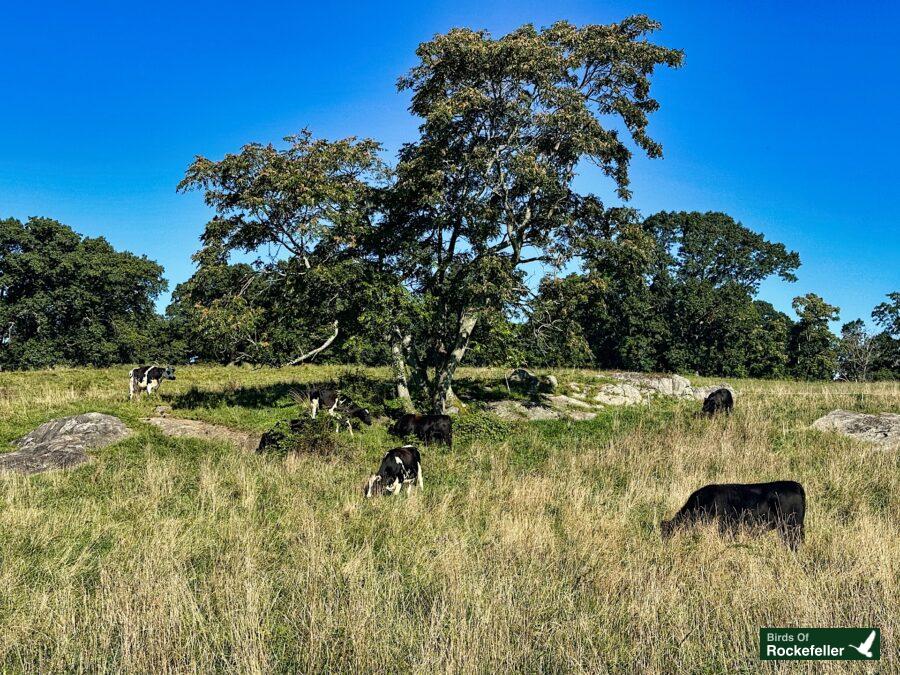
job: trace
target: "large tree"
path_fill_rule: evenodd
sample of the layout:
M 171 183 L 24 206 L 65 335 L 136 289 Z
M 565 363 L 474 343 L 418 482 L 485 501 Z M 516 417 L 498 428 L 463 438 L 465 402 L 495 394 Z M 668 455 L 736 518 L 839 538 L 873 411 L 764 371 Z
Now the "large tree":
M 873 376 L 882 379 L 900 379 L 900 292 L 893 292 L 888 294 L 888 300 L 876 306 L 872 313 L 872 318 L 883 330 L 872 338 L 875 353 L 874 361 L 872 365 Z
M 0 364 L 5 367 L 34 368 L 55 365 L 106 365 L 164 356 L 154 338 L 159 332 L 161 319 L 154 311 L 154 301 L 166 287 L 161 266 L 145 257 L 115 250 L 104 238 L 84 238 L 69 227 L 51 219 L 31 218 L 25 224 L 15 219 L 0 220 Z
M 839 319 L 839 308 L 829 304 L 816 294 L 810 293 L 794 299 L 792 305 L 799 319 L 792 329 L 790 341 L 790 372 L 797 378 L 810 380 L 821 379 L 832 379 L 837 372 L 837 337 L 830 331 L 829 322 Z
M 632 153 L 623 135 L 650 157 L 660 157 L 662 148 L 647 134 L 648 116 L 660 106 L 650 94 L 650 77 L 659 65 L 679 67 L 683 53 L 651 43 L 648 38 L 660 25 L 642 15 L 613 24 L 578 27 L 562 21 L 540 31 L 528 24 L 498 39 L 483 31 L 455 29 L 419 46 L 419 63 L 400 82 L 400 89 L 412 91 L 411 111 L 422 119 L 418 140 L 402 147 L 395 182 L 386 205 L 386 218 L 373 232 L 373 252 L 396 269 L 417 300 L 417 321 L 398 328 L 396 341 L 433 411 L 445 410 L 456 368 L 463 359 L 477 323 L 485 313 L 501 311 L 521 299 L 526 290 L 523 268 L 529 261 L 561 267 L 573 253 L 572 242 L 597 228 L 606 209 L 595 197 L 578 194 L 572 184 L 580 163 L 592 163 L 613 180 L 621 199 L 630 197 L 628 168 Z
M 858 319 L 847 323 L 842 326 L 840 340 L 838 344 L 838 358 L 839 374 L 841 378 L 856 381 L 865 381 L 870 378 L 871 372 L 877 361 L 879 343 L 875 341 L 874 336 L 868 333 L 862 320 Z
M 635 212 L 624 209 L 609 213 L 606 231 L 584 240 L 580 250 L 586 273 L 567 278 L 564 283 L 548 280 L 541 287 L 538 299 L 531 306 L 536 310 L 554 306 L 559 316 L 574 316 L 600 366 L 641 370 L 670 370 L 714 374 L 774 376 L 784 373 L 789 318 L 768 305 L 752 300 L 762 280 L 774 274 L 792 282 L 800 258 L 781 244 L 770 241 L 723 213 L 659 213 L 641 221 Z
M 199 266 L 192 284 L 179 290 L 176 300 L 186 300 L 189 311 L 195 311 L 207 343 L 220 343 L 221 357 L 268 362 L 282 357 L 284 363 L 297 364 L 314 358 L 332 345 L 343 328 L 347 335 L 346 319 L 363 316 L 365 308 L 353 302 L 367 294 L 365 284 L 381 284 L 386 278 L 378 269 L 354 256 L 356 232 L 372 217 L 377 192 L 388 175 L 378 155 L 380 147 L 375 141 L 350 138 L 334 141 L 313 138 L 307 130 L 286 139 L 287 148 L 252 143 L 218 161 L 197 156 L 179 185 L 180 190 L 202 189 L 206 203 L 216 212 L 201 237 L 202 249 L 194 256 Z M 235 253 L 253 256 L 251 262 L 234 268 L 230 260 Z M 212 296 L 204 290 L 212 282 L 220 294 Z M 230 287 L 223 289 L 217 280 L 228 280 Z

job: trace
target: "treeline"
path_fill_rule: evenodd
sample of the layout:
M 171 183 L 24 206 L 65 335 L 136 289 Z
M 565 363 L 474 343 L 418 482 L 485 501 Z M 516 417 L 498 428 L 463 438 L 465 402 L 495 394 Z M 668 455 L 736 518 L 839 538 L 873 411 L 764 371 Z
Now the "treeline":
M 545 277 L 524 304 L 488 313 L 472 335 L 468 361 L 473 365 L 588 367 L 746 377 L 817 379 L 900 379 L 900 292 L 890 294 L 871 314 L 878 333 L 869 333 L 861 319 L 844 324 L 839 337 L 828 328 L 840 311 L 813 293 L 794 298 L 797 320 L 754 297 L 761 281 L 772 274 L 793 282 L 799 257 L 720 213 L 659 213 L 642 221 L 633 216 L 583 252 L 581 272 Z M 107 365 L 146 361 L 284 365 L 328 342 L 313 358 L 319 362 L 391 365 L 392 294 L 404 293 L 399 280 L 382 277 L 364 265 L 347 263 L 306 271 L 300 284 L 283 261 L 264 275 L 249 263 L 203 265 L 189 280 L 177 286 L 164 316 L 155 313 L 154 302 L 167 287 L 162 267 L 148 258 L 114 250 L 104 239 L 83 238 L 67 226 L 44 217 L 22 222 L 14 219 L 0 220 L 0 319 L 4 328 L 0 361 L 4 369 L 42 368 L 57 365 Z
M 799 256 L 720 213 L 662 213 L 643 219 L 630 207 L 630 162 L 635 152 L 659 159 L 663 148 L 649 133 L 650 117 L 661 105 L 652 95 L 652 79 L 658 68 L 679 68 L 683 53 L 652 41 L 660 24 L 641 14 L 607 25 L 575 26 L 563 20 L 541 30 L 527 24 L 497 39 L 485 31 L 454 29 L 418 46 L 416 64 L 397 84 L 408 95 L 418 129 L 389 164 L 378 141 L 365 138 L 321 139 L 304 130 L 281 145 L 250 143 L 218 160 L 197 156 L 177 189 L 200 192 L 214 215 L 203 230 L 193 278 L 177 287 L 164 318 L 153 313 L 152 304 L 166 286 L 158 264 L 112 249 L 103 239 L 84 239 L 52 220 L 4 221 L 0 269 L 1 365 L 16 368 L 143 361 L 293 364 L 326 360 L 390 365 L 398 397 L 409 407 L 445 411 L 459 364 L 586 366 L 773 377 L 829 378 L 897 375 L 899 294 L 893 294 L 872 315 L 884 332 L 870 337 L 860 323 L 847 324 L 840 339 L 828 330 L 839 310 L 812 294 L 795 299 L 796 321 L 755 298 L 760 281 L 774 275 L 792 282 Z M 616 206 L 574 188 L 579 166 L 593 164 L 616 190 Z M 528 277 L 536 268 L 547 274 L 535 288 Z

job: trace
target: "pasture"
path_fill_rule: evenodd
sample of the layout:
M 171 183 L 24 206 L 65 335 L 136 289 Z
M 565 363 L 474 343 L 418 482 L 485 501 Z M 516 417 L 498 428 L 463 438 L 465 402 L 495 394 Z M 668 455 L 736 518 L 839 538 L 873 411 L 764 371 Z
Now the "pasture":
M 161 403 L 173 406 L 172 414 L 261 432 L 298 412 L 289 390 L 305 383 L 334 381 L 347 370 L 372 393 L 385 386 L 387 370 L 308 366 L 284 369 L 181 367 L 156 398 L 127 402 L 127 367 L 0 374 L 0 439 L 4 444 L 53 417 L 95 410 L 119 416 L 138 433 L 75 470 L 30 476 L 0 474 L 0 667 L 4 671 L 178 672 L 191 671 L 288 672 L 757 672 L 776 667 L 757 660 L 759 626 L 879 626 L 883 632 L 880 672 L 900 671 L 900 460 L 897 453 L 809 429 L 811 421 L 835 408 L 900 413 L 899 383 L 802 383 L 729 379 L 738 392 L 734 415 L 708 419 L 694 416 L 700 404 L 660 399 L 648 406 L 609 408 L 593 420 L 505 423 L 467 408 L 455 422 L 453 449 L 422 447 L 425 492 L 364 501 L 362 487 L 386 450 L 400 444 L 380 424 L 341 438 L 342 451 L 330 457 L 257 455 L 223 444 L 168 438 L 143 421 Z M 660 540 L 659 521 L 673 515 L 692 491 L 710 482 L 754 482 L 794 479 L 805 485 L 808 502 L 806 542 L 795 555 L 774 536 L 722 538 L 712 525 Z M 459 393 L 503 381 L 501 370 L 461 369 Z M 820 672 L 842 671 L 848 664 L 817 662 L 792 668 Z M 593 378 L 591 371 L 557 371 L 560 383 Z

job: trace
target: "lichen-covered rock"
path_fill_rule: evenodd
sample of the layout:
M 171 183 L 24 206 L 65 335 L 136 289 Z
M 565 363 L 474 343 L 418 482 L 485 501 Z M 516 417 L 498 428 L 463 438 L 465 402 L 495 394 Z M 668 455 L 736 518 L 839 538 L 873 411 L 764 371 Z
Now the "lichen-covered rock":
M 843 410 L 835 410 L 814 421 L 812 426 L 818 430 L 836 432 L 849 437 L 871 442 L 887 447 L 900 446 L 900 415 L 891 413 L 871 414 L 860 413 Z
M 616 373 L 611 377 L 622 380 L 635 386 L 642 390 L 676 398 L 694 398 L 694 392 L 689 380 L 681 375 L 654 375 L 642 373 L 632 373 Z
M 551 374 L 550 374 L 539 377 L 539 390 L 549 392 L 554 392 L 558 387 L 558 381 L 556 377 Z
M 553 407 L 564 409 L 570 407 L 589 409 L 593 407 L 584 401 L 564 395 L 553 395 L 545 397 Z
M 508 421 L 538 420 L 559 419 L 563 416 L 560 412 L 541 405 L 527 405 L 518 401 L 508 400 L 502 400 L 489 403 L 486 408 L 503 420 Z
M 720 389 L 726 389 L 731 392 L 733 399 L 737 398 L 736 390 L 728 384 L 722 383 L 723 384 L 712 385 L 704 387 L 694 387 L 694 398 L 699 401 L 704 401 L 712 393 Z
M 602 386 L 593 398 L 599 404 L 616 406 L 623 405 L 635 405 L 643 402 L 644 397 L 640 390 L 636 386 L 626 383 L 619 384 L 610 384 Z
M 119 418 L 109 415 L 94 412 L 70 417 L 54 419 L 40 426 L 28 434 L 14 441 L 18 450 L 0 455 L 0 470 L 16 471 L 21 473 L 32 474 L 54 469 L 72 468 L 90 460 L 87 450 L 103 448 L 131 436 L 131 432 Z

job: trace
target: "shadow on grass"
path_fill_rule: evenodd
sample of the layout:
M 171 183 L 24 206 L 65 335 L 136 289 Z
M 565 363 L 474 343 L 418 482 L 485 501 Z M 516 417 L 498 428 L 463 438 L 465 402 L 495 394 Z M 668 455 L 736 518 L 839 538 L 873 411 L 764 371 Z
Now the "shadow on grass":
M 172 395 L 163 394 L 162 399 L 177 409 L 190 410 L 202 408 L 214 408 L 223 406 L 249 408 L 285 408 L 295 404 L 292 394 L 303 393 L 316 388 L 336 389 L 340 391 L 342 398 L 351 400 L 357 405 L 370 408 L 374 414 L 379 414 L 384 406 L 384 402 L 395 397 L 391 382 L 374 378 L 360 372 L 352 371 L 341 375 L 338 381 L 323 382 L 300 385 L 293 383 L 276 383 L 268 385 L 231 388 L 223 390 L 206 390 L 194 387 L 183 393 Z
M 174 409 L 184 409 L 213 408 L 223 406 L 251 408 L 263 408 L 286 407 L 293 404 L 290 393 L 299 388 L 295 385 L 286 383 L 278 383 L 264 386 L 241 387 L 222 391 L 213 391 L 203 390 L 193 387 L 184 393 L 173 395 L 163 395 L 163 399 L 170 403 Z
M 453 383 L 453 391 L 464 402 L 473 402 L 486 403 L 504 400 L 518 400 L 523 402 L 534 401 L 540 401 L 540 396 L 536 394 L 532 396 L 513 385 L 508 389 L 504 379 L 487 380 L 468 378 L 454 378 Z

